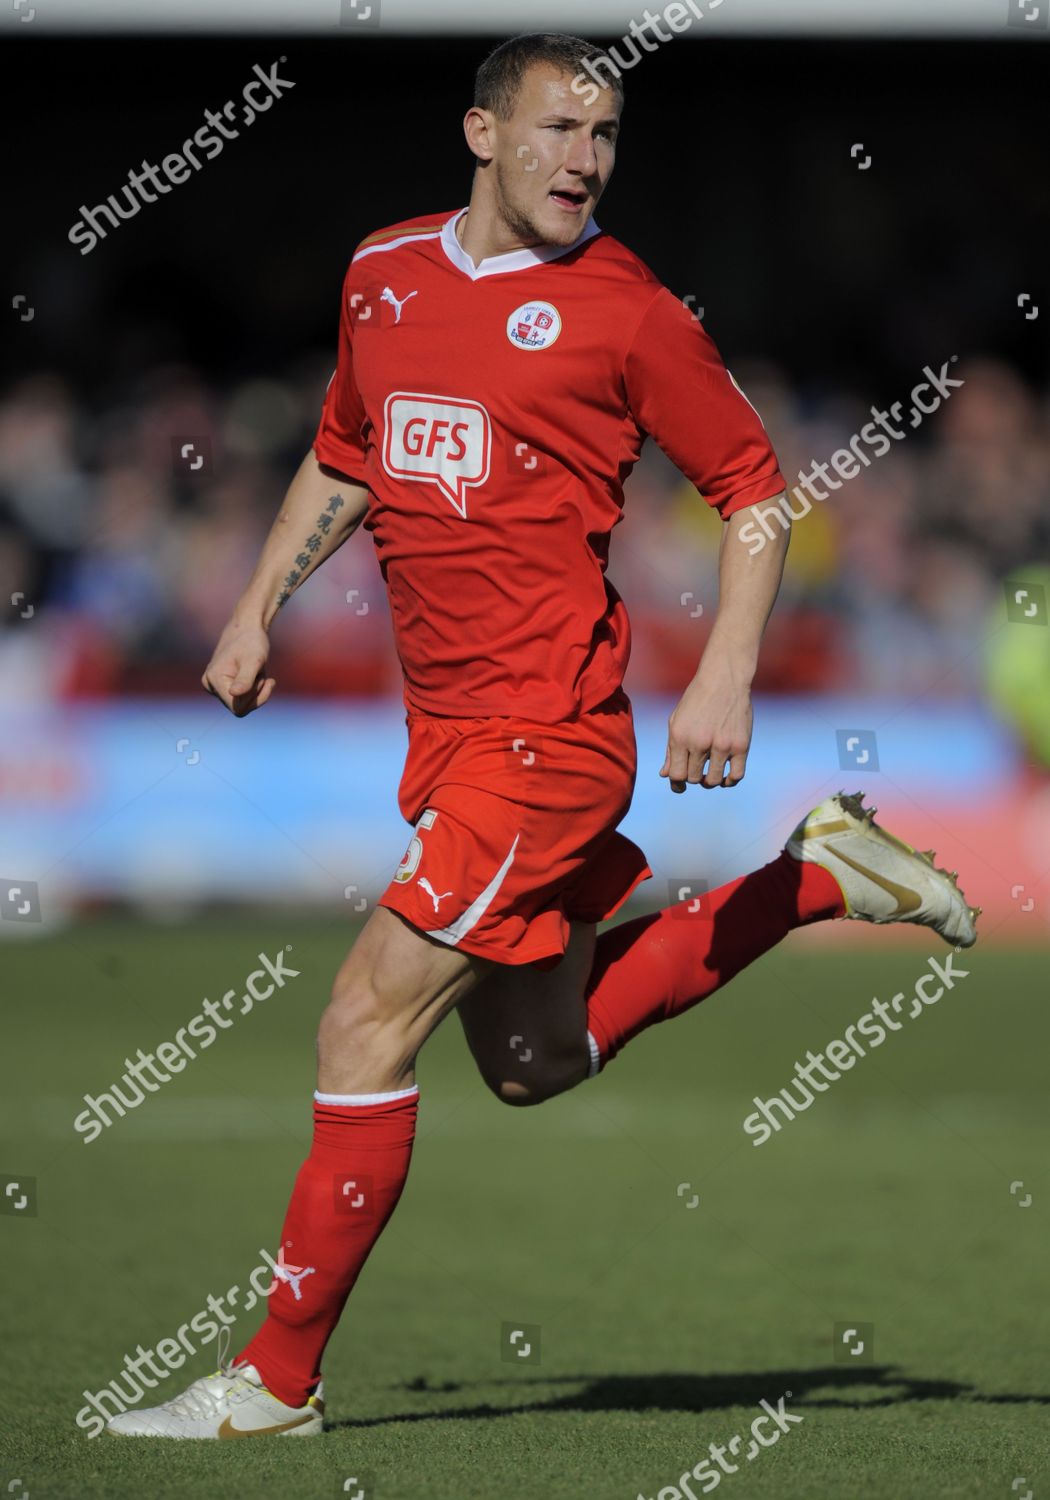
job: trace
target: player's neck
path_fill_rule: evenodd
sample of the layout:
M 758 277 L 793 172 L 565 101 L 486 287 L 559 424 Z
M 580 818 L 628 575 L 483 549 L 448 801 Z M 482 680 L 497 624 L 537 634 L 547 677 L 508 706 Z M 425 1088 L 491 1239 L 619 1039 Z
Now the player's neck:
M 460 245 L 476 267 L 484 260 L 500 255 L 525 248 L 534 248 L 543 243 L 540 239 L 524 240 L 513 233 L 492 208 L 477 202 L 473 197 L 466 211 L 455 224 L 455 232 Z

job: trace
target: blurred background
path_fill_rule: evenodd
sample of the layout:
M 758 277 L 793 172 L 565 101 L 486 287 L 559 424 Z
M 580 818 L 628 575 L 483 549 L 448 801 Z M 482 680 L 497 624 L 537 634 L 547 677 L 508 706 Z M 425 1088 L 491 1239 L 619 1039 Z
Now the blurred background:
M 476 65 L 503 34 L 551 24 L 615 43 L 633 12 L 611 4 L 487 8 L 484 36 L 454 7 L 324 5 L 180 8 L 181 28 L 119 7 L 18 6 L 7 27 L 5 97 L 19 136 L 8 165 L 10 304 L 0 380 L 0 876 L 32 895 L 2 905 L 4 937 L 116 900 L 175 915 L 218 901 L 261 900 L 365 908 L 397 865 L 407 833 L 393 802 L 405 741 L 399 670 L 371 540 L 361 532 L 290 602 L 273 634 L 277 696 L 264 713 L 236 723 L 198 689 L 200 674 L 315 427 L 334 357 L 341 276 L 357 242 L 378 226 L 467 202 L 472 164 L 460 131 Z M 640 732 L 639 790 L 627 825 L 658 873 L 636 899 L 666 905 L 669 884 L 717 882 L 770 856 L 805 807 L 829 791 L 862 787 L 909 838 L 959 865 L 991 937 L 1044 938 L 1050 904 L 1040 886 L 1050 844 L 1050 469 L 1046 257 L 1050 228 L 1043 93 L 1048 33 L 1045 0 L 925 7 L 725 6 L 626 73 L 627 105 L 617 172 L 596 216 L 696 310 L 766 423 L 789 481 L 835 450 L 945 361 L 965 384 L 934 414 L 796 523 L 783 592 L 766 637 L 750 776 L 733 794 L 692 792 L 683 806 L 658 778 L 667 714 L 694 670 L 716 607 L 718 520 L 651 444 L 631 481 L 608 572 L 632 613 L 635 646 L 627 680 Z M 182 185 L 118 225 L 85 256 L 68 234 L 145 160 L 158 162 L 277 59 L 293 87 Z

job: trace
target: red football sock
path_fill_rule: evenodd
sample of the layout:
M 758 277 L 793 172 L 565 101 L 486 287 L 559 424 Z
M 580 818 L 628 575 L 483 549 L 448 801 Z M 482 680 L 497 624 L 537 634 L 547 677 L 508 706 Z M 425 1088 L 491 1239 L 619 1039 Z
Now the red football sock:
M 321 1356 L 360 1271 L 399 1200 L 407 1175 L 416 1124 L 418 1088 L 375 1096 L 322 1096 L 314 1103 L 314 1136 L 311 1151 L 298 1173 L 282 1231 L 277 1271 L 264 1325 L 236 1359 L 254 1364 L 267 1388 L 288 1405 L 302 1407 L 319 1382 Z M 353 1102 L 357 1097 L 379 1102 Z
M 785 851 L 774 861 L 699 898 L 624 923 L 600 935 L 586 992 L 593 1073 L 610 1060 L 629 1040 L 650 1025 L 679 1014 L 708 996 L 799 925 L 845 915 L 840 887 L 831 875 L 819 865 L 798 861 Z

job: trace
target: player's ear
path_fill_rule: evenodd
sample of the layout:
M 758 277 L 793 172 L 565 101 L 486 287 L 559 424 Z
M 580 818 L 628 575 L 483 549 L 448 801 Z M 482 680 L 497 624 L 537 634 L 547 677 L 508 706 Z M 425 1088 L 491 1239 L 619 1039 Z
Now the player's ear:
M 494 155 L 494 130 L 495 120 L 491 112 L 472 106 L 465 116 L 464 123 L 464 131 L 467 143 L 473 155 L 481 161 L 491 160 Z

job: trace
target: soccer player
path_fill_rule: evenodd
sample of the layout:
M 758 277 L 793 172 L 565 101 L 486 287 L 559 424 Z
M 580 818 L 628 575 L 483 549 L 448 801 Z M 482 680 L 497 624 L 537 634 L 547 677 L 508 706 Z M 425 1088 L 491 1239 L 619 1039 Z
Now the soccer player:
M 750 682 L 783 567 L 786 532 L 755 553 L 738 536 L 754 505 L 783 495 L 786 487 L 764 428 L 699 322 L 630 250 L 600 231 L 592 216 L 614 168 L 623 86 L 607 55 L 577 37 L 519 36 L 498 47 L 480 67 L 464 133 L 477 164 L 468 208 L 425 215 L 370 234 L 354 254 L 343 286 L 338 357 L 316 435 L 202 681 L 239 718 L 265 705 L 276 687 L 266 668 L 269 630 L 283 604 L 362 523 L 372 533 L 389 596 L 404 685 L 409 744 L 398 804 L 414 831 L 406 853 L 339 972 L 321 1023 L 313 1144 L 293 1186 L 265 1323 L 236 1358 L 165 1404 L 112 1418 L 111 1433 L 210 1438 L 321 1432 L 323 1352 L 362 1266 L 398 1201 L 407 1175 L 417 1115 L 416 1053 L 454 1007 L 485 1082 L 508 1104 L 536 1104 L 597 1074 L 640 1030 L 691 1008 L 799 925 L 838 917 L 923 923 L 955 946 L 975 941 L 975 916 L 948 874 L 878 827 L 856 796 L 832 796 L 803 819 L 777 860 L 704 896 L 700 921 L 671 908 L 595 933 L 651 871 L 641 850 L 616 830 L 630 804 L 637 766 L 631 708 L 621 686 L 629 649 L 628 615 L 606 575 L 610 535 L 622 513 L 623 485 L 650 434 L 723 519 L 719 609 L 701 663 L 671 717 L 662 775 L 672 789 L 733 787 L 743 778 L 752 732 Z M 528 1035 L 527 1067 L 507 1044 L 513 1034 Z

